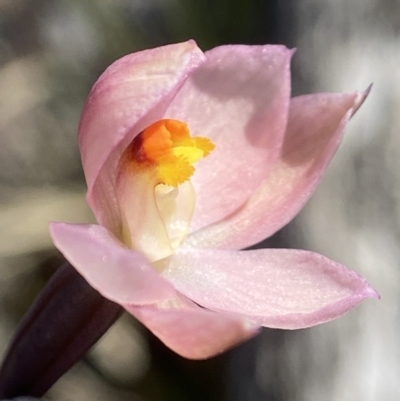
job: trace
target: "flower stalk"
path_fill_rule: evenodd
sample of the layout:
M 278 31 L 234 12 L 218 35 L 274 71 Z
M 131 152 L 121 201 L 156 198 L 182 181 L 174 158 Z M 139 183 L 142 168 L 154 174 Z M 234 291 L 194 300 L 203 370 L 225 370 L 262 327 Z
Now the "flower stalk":
M 20 396 L 27 396 L 40 397 L 71 367 L 80 360 L 95 342 L 102 336 L 121 314 L 123 310 L 120 306 L 106 299 L 90 286 L 68 262 L 61 266 L 49 281 L 25 316 L 13 338 L 3 362 L 0 372 L 0 399 L 10 399 Z

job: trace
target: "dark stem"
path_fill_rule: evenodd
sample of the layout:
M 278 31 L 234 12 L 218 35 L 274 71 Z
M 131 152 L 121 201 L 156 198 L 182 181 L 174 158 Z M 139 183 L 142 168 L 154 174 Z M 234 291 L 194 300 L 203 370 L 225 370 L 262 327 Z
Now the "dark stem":
M 38 297 L 24 318 L 12 340 L 0 371 L 0 399 L 27 396 L 41 397 L 67 370 L 80 360 L 95 342 L 102 336 L 121 314 L 123 310 L 120 306 L 104 298 L 83 279 L 69 263 L 65 263 L 53 276 Z

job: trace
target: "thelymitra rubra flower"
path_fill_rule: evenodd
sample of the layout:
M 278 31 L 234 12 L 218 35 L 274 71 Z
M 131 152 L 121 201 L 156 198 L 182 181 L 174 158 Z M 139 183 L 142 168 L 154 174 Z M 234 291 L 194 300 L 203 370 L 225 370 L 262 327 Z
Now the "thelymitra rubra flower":
M 283 249 L 241 250 L 269 237 L 292 219 L 308 199 L 322 176 L 340 141 L 345 124 L 365 99 L 367 92 L 344 94 L 317 94 L 290 98 L 290 59 L 293 52 L 282 46 L 222 46 L 203 53 L 193 41 L 133 53 L 115 62 L 100 77 L 91 90 L 82 114 L 79 130 L 79 143 L 88 190 L 87 200 L 97 220 L 98 225 L 51 223 L 50 230 L 55 245 L 88 282 L 105 297 L 121 305 L 174 351 L 187 358 L 208 358 L 254 335 L 262 326 L 287 329 L 304 328 L 332 320 L 351 309 L 366 298 L 378 296 L 362 277 L 341 265 L 310 251 Z

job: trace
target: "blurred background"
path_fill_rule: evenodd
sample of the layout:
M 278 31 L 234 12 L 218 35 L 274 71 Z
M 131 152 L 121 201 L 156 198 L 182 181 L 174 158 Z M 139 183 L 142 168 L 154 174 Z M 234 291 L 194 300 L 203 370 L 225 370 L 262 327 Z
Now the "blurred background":
M 142 49 L 193 38 L 203 50 L 227 43 L 263 44 L 280 43 L 298 49 L 293 61 L 293 95 L 322 91 L 352 91 L 365 88 L 374 81 L 374 88 L 366 103 L 349 124 L 344 142 L 316 193 L 301 214 L 287 227 L 263 245 L 269 246 L 302 248 L 320 252 L 364 275 L 382 296 L 381 302 L 367 301 L 341 319 L 312 329 L 289 332 L 266 329 L 255 339 L 223 355 L 208 361 L 196 362 L 184 360 L 168 350 L 128 315 L 123 315 L 86 357 L 54 385 L 47 395 L 48 400 L 147 401 L 330 401 L 395 401 L 400 399 L 400 309 L 400 249 L 399 245 L 400 195 L 400 0 L 279 0 L 0 0 L 0 350 L 4 350 L 17 324 L 35 297 L 62 260 L 50 241 L 47 226 L 49 220 L 87 222 L 93 219 L 85 203 L 85 186 L 76 139 L 80 111 L 90 87 L 105 68 L 120 56 Z

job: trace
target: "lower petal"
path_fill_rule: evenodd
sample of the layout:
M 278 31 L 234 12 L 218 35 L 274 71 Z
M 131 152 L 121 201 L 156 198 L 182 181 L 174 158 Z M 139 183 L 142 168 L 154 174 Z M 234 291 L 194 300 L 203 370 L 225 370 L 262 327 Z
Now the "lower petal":
M 343 266 L 315 253 L 299 250 L 269 249 L 250 251 L 240 251 L 200 250 L 192 248 L 180 248 L 174 255 L 158 263 L 158 268 L 164 268 L 162 276 L 171 282 L 175 288 L 201 306 L 214 310 L 244 315 L 256 324 L 274 328 L 293 329 L 303 328 L 329 321 L 350 310 L 366 298 L 379 296 L 361 276 Z
M 166 345 L 181 356 L 192 359 L 205 359 L 217 355 L 255 335 L 258 331 L 258 327 L 249 323 L 246 319 L 222 313 L 217 313 L 200 307 L 190 301 L 181 297 L 173 302 L 169 302 L 156 305 L 140 306 L 124 305 L 125 309 L 133 315 Z
M 142 254 L 129 250 L 106 229 L 98 225 L 74 225 L 63 223 L 50 223 L 50 233 L 55 245 L 91 286 L 97 290 L 106 298 L 120 304 L 128 303 L 133 304 L 149 304 L 176 297 L 176 292 L 172 285 L 158 275 L 150 263 Z

